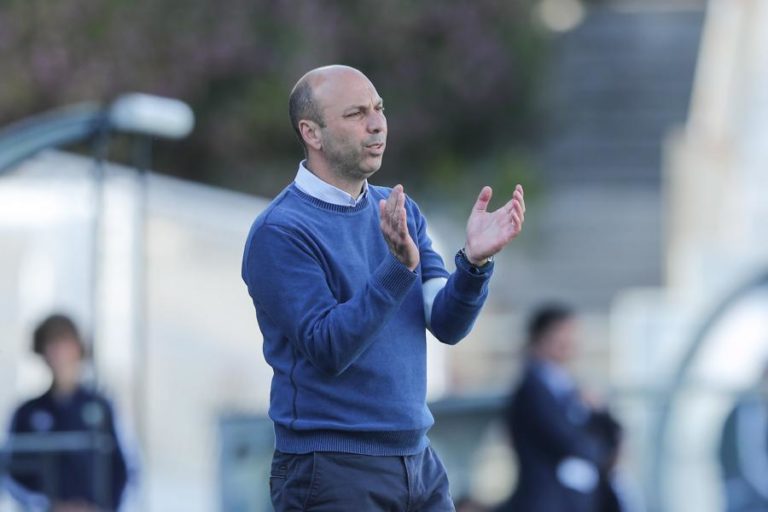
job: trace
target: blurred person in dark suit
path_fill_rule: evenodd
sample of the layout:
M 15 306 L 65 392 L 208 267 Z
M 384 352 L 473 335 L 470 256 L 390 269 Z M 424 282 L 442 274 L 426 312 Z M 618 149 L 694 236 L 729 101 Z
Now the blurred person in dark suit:
M 725 489 L 727 512 L 768 512 L 768 365 L 764 370 L 758 386 L 739 398 L 727 418 L 723 428 L 720 445 L 720 460 Z
M 612 473 L 618 457 L 622 429 L 608 411 L 597 406 L 581 392 L 567 367 L 576 354 L 578 334 L 578 323 L 575 313 L 568 306 L 553 304 L 539 308 L 532 316 L 528 325 L 528 358 L 522 379 L 513 395 L 505 417 L 519 462 L 518 484 L 511 498 L 498 510 L 521 512 L 616 512 L 625 510 L 613 485 Z
M 23 403 L 15 412 L 11 423 L 9 477 L 6 483 L 12 495 L 28 510 L 51 510 L 55 512 L 88 512 L 117 510 L 127 481 L 127 465 L 118 439 L 112 406 L 106 398 L 81 384 L 85 348 L 75 323 L 67 316 L 55 314 L 44 320 L 35 330 L 33 336 L 33 350 L 42 357 L 52 374 L 52 386 L 43 395 Z M 54 443 L 50 447 L 42 448 L 46 438 L 51 441 L 60 433 L 81 433 L 86 444 L 93 443 L 80 449 L 67 449 Z M 41 443 L 40 451 L 20 450 L 19 443 L 25 439 Z M 103 449 L 97 449 L 93 444 L 101 444 Z

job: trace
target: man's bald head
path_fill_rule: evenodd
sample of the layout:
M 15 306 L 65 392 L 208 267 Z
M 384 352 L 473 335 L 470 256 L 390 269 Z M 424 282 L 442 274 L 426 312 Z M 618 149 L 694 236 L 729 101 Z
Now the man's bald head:
M 306 148 L 299 126 L 300 120 L 309 120 L 315 122 L 321 127 L 325 127 L 323 115 L 323 108 L 322 93 L 332 88 L 335 81 L 354 75 L 367 79 L 363 73 L 353 67 L 342 65 L 330 65 L 312 69 L 300 78 L 291 91 L 289 98 L 289 114 L 291 123 L 301 144 Z

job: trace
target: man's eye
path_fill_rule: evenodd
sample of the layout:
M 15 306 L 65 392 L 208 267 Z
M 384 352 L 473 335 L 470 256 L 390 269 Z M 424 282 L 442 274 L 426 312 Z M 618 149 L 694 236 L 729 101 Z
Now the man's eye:
M 345 117 L 355 117 L 360 115 L 363 113 L 360 111 L 354 111 L 356 112 L 352 112 L 346 115 Z

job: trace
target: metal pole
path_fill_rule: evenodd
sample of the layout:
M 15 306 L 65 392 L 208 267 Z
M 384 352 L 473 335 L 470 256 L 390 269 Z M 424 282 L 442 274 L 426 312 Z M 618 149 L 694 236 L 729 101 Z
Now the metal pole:
M 148 366 L 149 362 L 147 337 L 148 331 L 148 223 L 149 180 L 152 152 L 152 139 L 147 136 L 138 136 L 134 146 L 134 160 L 137 167 L 137 185 L 135 205 L 133 268 L 133 295 L 132 300 L 133 322 L 133 406 L 137 439 L 143 452 L 147 454 L 149 427 L 147 423 L 149 416 L 149 377 Z M 148 510 L 146 489 L 144 487 L 137 497 L 140 510 Z
M 138 136 L 134 146 L 134 158 L 137 168 L 137 186 L 134 224 L 133 285 L 134 292 L 132 296 L 134 352 L 134 383 L 133 406 L 136 419 L 137 435 L 142 446 L 146 446 L 148 389 L 147 382 L 148 375 L 147 368 L 148 363 L 147 350 L 147 290 L 148 286 L 147 273 L 147 234 L 149 179 L 152 151 L 152 139 L 147 136 Z
M 101 252 L 103 221 L 105 167 L 104 163 L 107 156 L 110 136 L 108 127 L 105 123 L 96 136 L 94 143 L 94 163 L 91 173 L 92 192 L 93 196 L 91 226 L 91 241 L 89 299 L 91 334 L 90 338 L 87 342 L 89 355 L 88 369 L 90 374 L 90 379 L 95 388 L 98 383 L 98 374 L 96 360 L 96 343 L 100 330 L 100 305 L 99 296 L 100 288 L 99 284 L 102 271 Z

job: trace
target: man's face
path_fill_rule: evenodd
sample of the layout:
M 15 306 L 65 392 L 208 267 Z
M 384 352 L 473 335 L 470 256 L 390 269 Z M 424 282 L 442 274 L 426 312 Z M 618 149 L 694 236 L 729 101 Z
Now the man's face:
M 558 364 L 564 365 L 570 362 L 576 355 L 578 346 L 579 328 L 578 321 L 574 318 L 569 318 L 559 322 L 551 327 L 542 340 L 541 345 L 544 357 Z
M 333 170 L 339 173 L 340 177 L 349 180 L 367 179 L 380 168 L 386 143 L 387 123 L 383 111 L 383 102 L 372 83 L 362 74 L 350 71 L 321 83 L 315 88 L 314 95 L 321 108 L 325 127 L 320 129 L 322 136 L 322 152 Z

